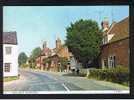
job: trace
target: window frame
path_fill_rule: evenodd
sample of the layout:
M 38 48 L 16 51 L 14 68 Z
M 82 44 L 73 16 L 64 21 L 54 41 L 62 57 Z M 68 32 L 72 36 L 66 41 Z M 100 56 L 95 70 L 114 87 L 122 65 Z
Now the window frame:
M 11 63 L 4 63 L 4 72 L 10 72 L 11 70 Z M 6 67 L 6 65 L 7 65 L 7 66 Z
M 5 46 L 5 51 L 6 55 L 11 55 L 12 51 L 12 47 L 11 46 L 7 46 L 6 48 Z
M 116 66 L 116 56 L 114 55 L 110 55 L 108 58 L 108 67 L 111 68 L 115 68 Z

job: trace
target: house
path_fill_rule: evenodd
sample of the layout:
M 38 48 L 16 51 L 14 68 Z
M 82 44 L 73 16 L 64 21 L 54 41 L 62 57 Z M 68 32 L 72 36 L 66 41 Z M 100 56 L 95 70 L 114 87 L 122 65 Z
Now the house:
M 47 46 L 47 42 L 44 42 L 43 45 L 43 49 L 41 54 L 36 60 L 36 64 L 37 68 L 43 69 L 44 70 L 59 71 L 60 62 L 60 58 L 65 58 L 69 60 L 70 60 L 70 52 L 69 52 L 67 47 L 61 43 L 61 41 L 58 37 L 57 40 L 55 42 L 56 47 L 52 49 L 48 48 Z M 45 62 L 46 59 L 47 60 L 50 59 L 50 60 L 49 64 L 47 61 Z M 68 67 L 67 69 L 69 69 Z
M 44 59 L 49 57 L 51 54 L 51 50 L 47 47 L 47 43 L 46 40 L 43 44 L 43 48 L 41 54 L 36 60 L 36 67 L 43 70 L 46 69 L 44 68 L 49 66 L 44 64 Z
M 129 45 L 129 17 L 128 17 L 124 19 L 119 22 L 113 22 L 111 26 L 109 27 L 108 21 L 106 20 L 105 19 L 102 23 L 103 35 L 104 39 L 103 37 L 103 45 L 101 47 L 100 64 L 101 67 L 102 65 L 102 68 L 112 68 L 117 66 L 120 65 L 124 67 L 128 67 L 129 65 L 129 52 L 130 54 Z
M 18 45 L 17 40 L 17 33 L 15 32 L 3 32 L 3 69 L 4 77 L 13 76 L 18 76 L 18 47 L 17 43 Z
M 70 69 L 73 70 L 74 68 L 74 70 L 82 68 L 82 64 L 79 62 L 78 61 L 73 55 L 70 57 Z

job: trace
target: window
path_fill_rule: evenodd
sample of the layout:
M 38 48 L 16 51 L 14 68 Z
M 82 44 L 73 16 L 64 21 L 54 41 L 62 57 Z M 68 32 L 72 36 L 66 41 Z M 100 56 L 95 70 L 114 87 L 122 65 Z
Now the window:
M 110 56 L 108 60 L 109 64 L 110 69 L 111 68 L 114 68 L 116 65 L 116 60 L 115 56 Z
M 107 35 L 105 36 L 104 36 L 103 40 L 103 44 L 104 44 L 108 43 L 108 39 Z
M 4 70 L 6 72 L 10 72 L 11 63 L 5 63 Z
M 102 66 L 103 68 L 107 68 L 108 66 L 108 60 L 107 59 L 103 59 L 102 62 Z
M 6 54 L 11 54 L 11 47 L 7 47 L 5 48 L 6 50 Z
M 104 66 L 107 67 L 108 67 L 108 63 L 107 59 L 104 59 Z

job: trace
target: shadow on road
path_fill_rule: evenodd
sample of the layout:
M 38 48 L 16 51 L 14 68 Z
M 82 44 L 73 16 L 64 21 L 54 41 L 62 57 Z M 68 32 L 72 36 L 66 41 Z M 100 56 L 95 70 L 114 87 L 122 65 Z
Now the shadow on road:
M 78 77 L 85 77 L 86 75 L 79 73 L 81 74 L 71 73 L 67 73 L 62 75 L 63 76 L 68 76 L 71 77 L 69 76 L 75 77 L 73 76 Z

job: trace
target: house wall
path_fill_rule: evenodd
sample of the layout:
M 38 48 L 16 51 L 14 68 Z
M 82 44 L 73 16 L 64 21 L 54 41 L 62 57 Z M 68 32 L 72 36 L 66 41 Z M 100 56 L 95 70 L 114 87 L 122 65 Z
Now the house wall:
M 81 67 L 81 64 L 79 63 L 78 62 L 74 57 L 71 57 L 70 60 L 70 65 L 71 69 L 76 69 Z
M 64 57 L 69 59 L 70 55 L 67 47 L 62 47 L 58 53 L 60 57 Z
M 101 63 L 100 61 L 102 68 L 103 66 L 103 62 L 101 62 L 105 59 L 109 59 L 107 58 L 111 55 L 115 55 L 116 59 L 116 65 L 121 65 L 125 67 L 128 67 L 129 65 L 129 39 L 128 38 L 117 42 L 116 42 L 106 45 L 102 46 L 101 57 L 100 55 L 101 61 L 100 59 Z
M 18 46 L 16 45 L 7 44 L 3 44 L 3 69 L 4 77 L 9 76 L 17 76 L 18 74 Z M 11 63 L 10 72 L 4 72 L 4 63 Z M 9 55 L 6 54 L 5 46 L 6 48 L 7 46 L 10 47 L 8 46 L 12 47 L 11 52 L 11 54 Z

